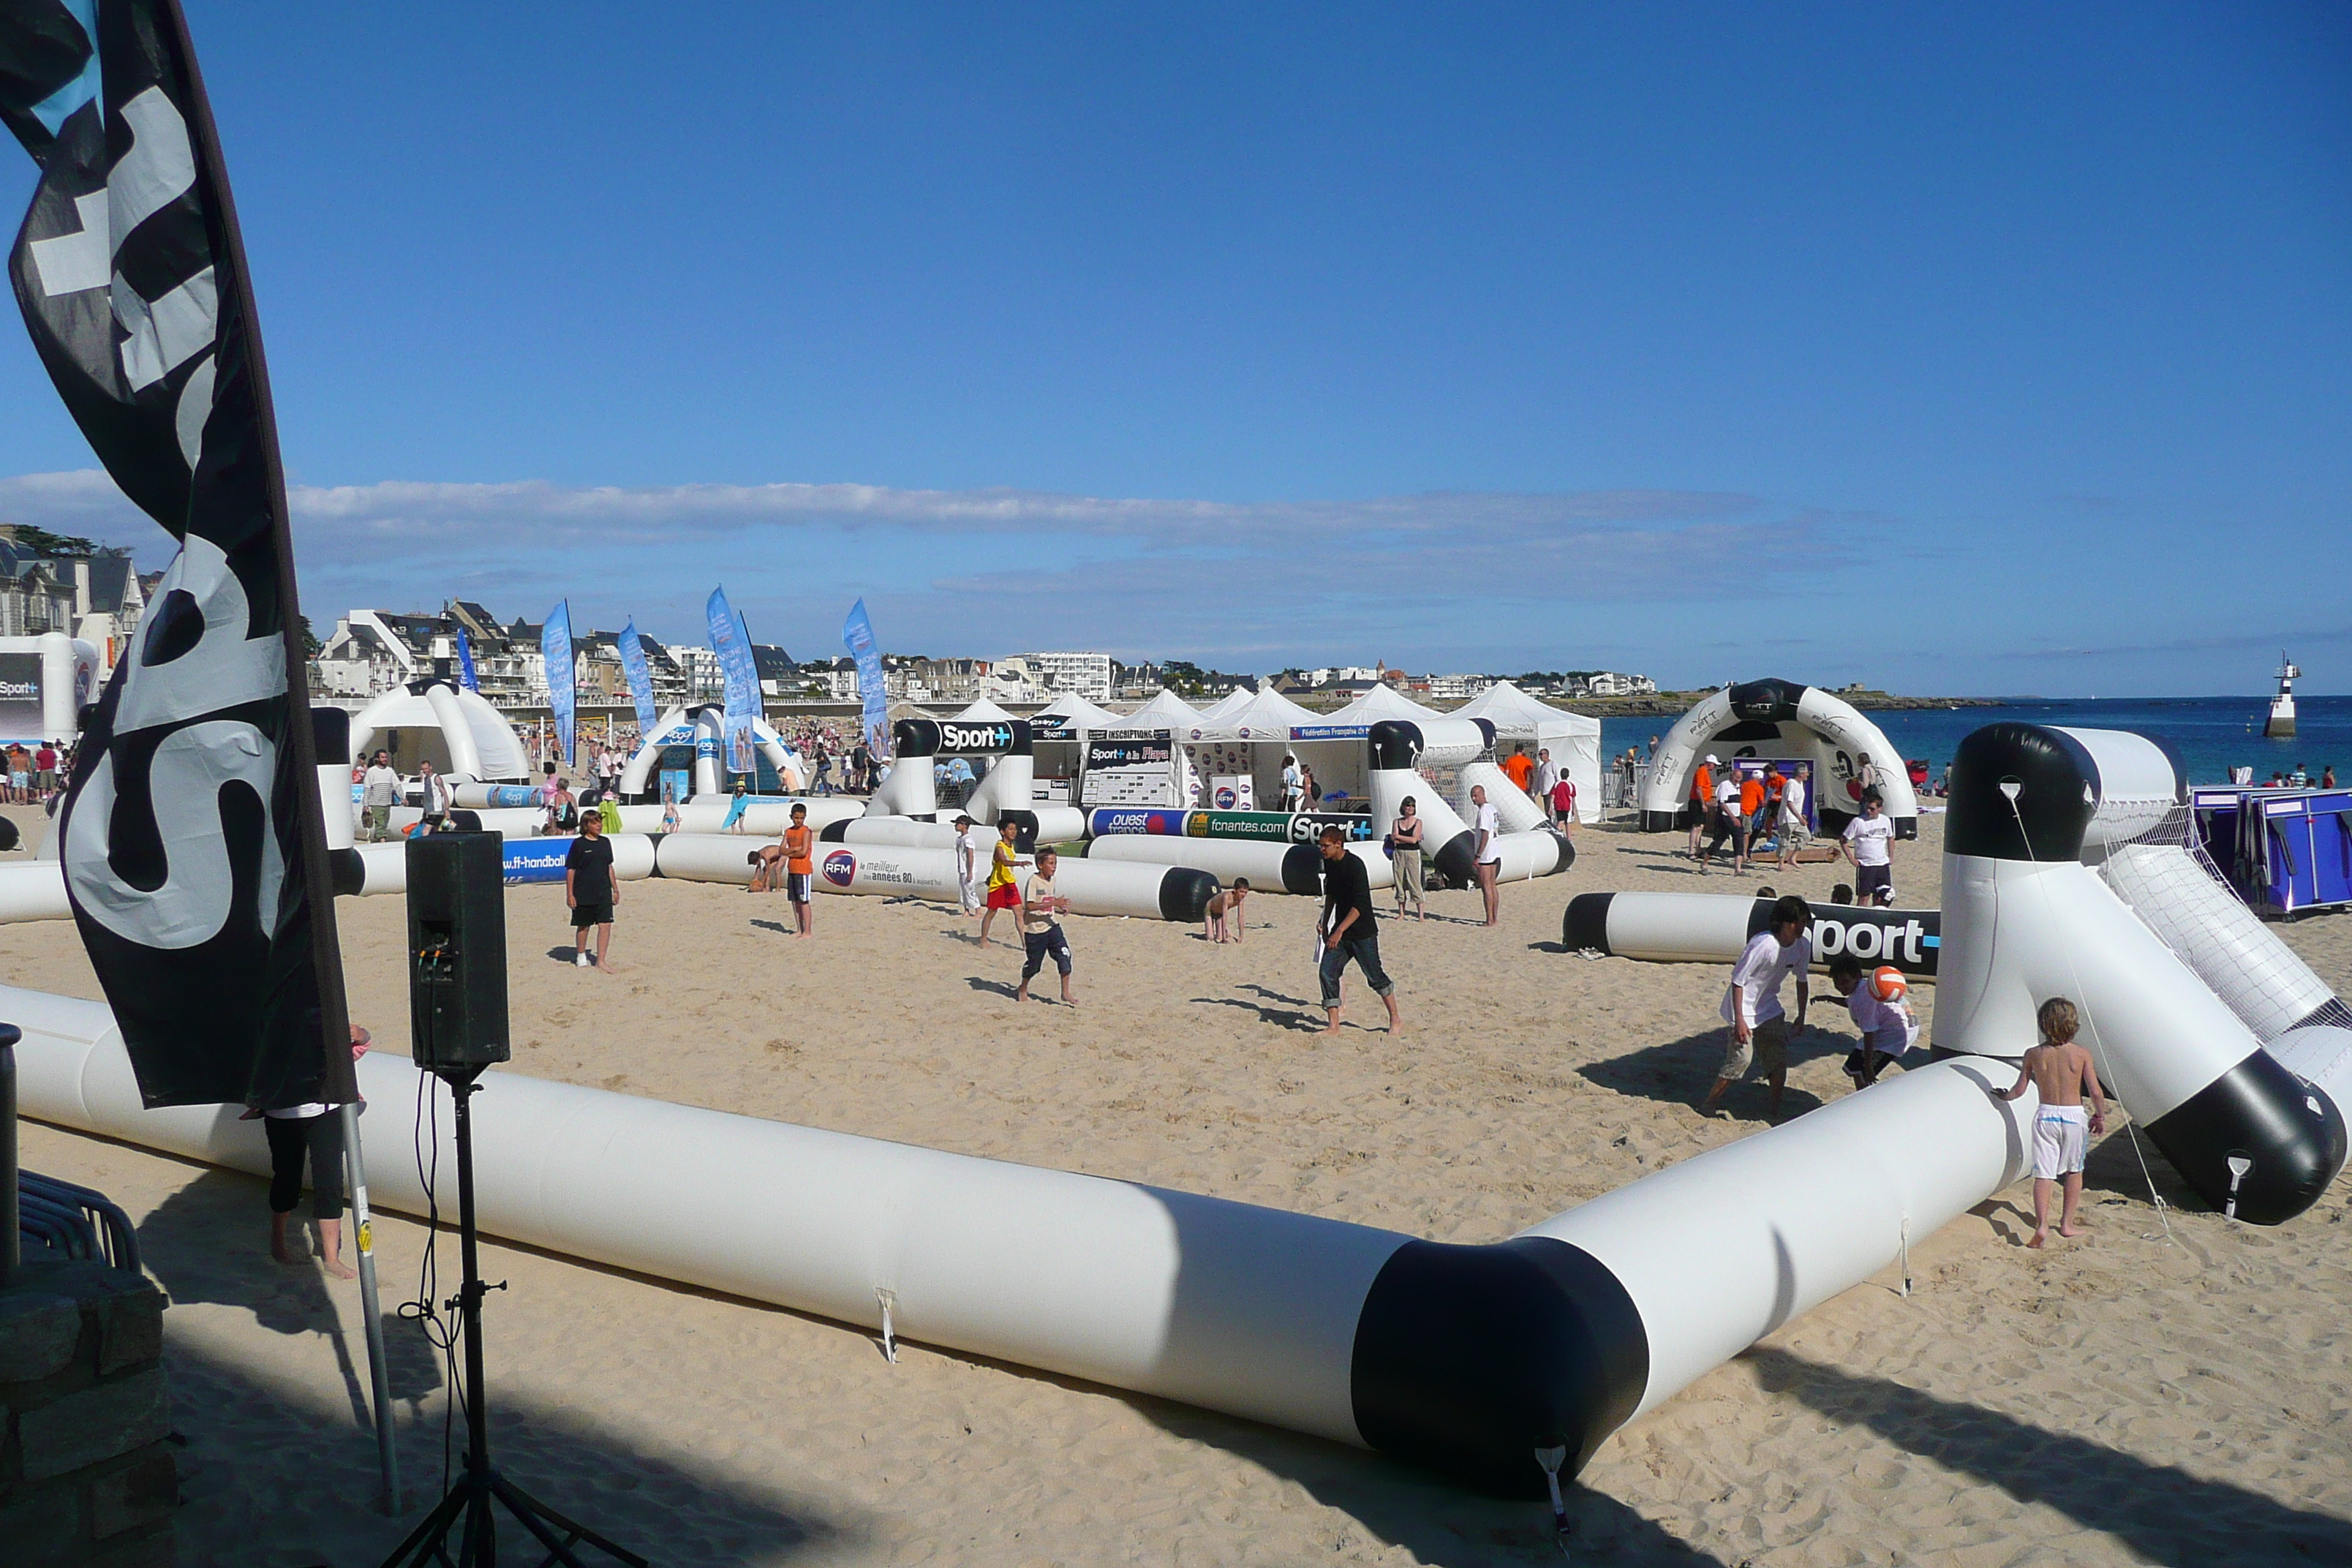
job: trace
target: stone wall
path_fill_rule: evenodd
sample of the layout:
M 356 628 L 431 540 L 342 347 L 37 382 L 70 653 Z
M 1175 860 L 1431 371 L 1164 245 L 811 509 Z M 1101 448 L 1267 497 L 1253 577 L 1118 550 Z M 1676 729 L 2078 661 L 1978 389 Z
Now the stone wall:
M 163 1295 L 146 1278 L 93 1263 L 28 1261 L 10 1288 L 0 1291 L 0 1540 L 7 1568 L 100 1565 L 104 1568 L 167 1568 L 173 1561 L 172 1524 L 178 1496 L 162 1354 Z

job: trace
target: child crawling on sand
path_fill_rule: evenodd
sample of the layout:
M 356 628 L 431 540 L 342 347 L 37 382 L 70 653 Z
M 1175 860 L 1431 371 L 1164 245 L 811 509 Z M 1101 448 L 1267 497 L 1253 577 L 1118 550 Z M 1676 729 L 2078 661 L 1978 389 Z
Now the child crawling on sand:
M 1204 906 L 1204 936 L 1213 942 L 1242 942 L 1245 923 L 1243 913 L 1244 905 L 1251 889 L 1246 879 L 1237 878 L 1231 886 L 1212 896 Z
M 2064 997 L 2043 1002 L 2036 1016 L 2042 1042 L 2026 1051 L 2018 1080 L 2007 1092 L 1992 1091 L 1996 1099 L 2013 1102 L 2032 1083 L 2041 1097 L 2033 1133 L 2035 1230 L 2027 1245 L 2037 1249 L 2045 1244 L 2049 1201 L 2053 1182 L 2063 1182 L 2063 1205 L 2059 1235 L 2069 1239 L 2083 1234 L 2077 1217 L 2088 1136 L 2105 1131 L 2104 1098 L 2089 1052 L 2075 1042 L 2080 1018 L 2075 1005 Z M 2086 1089 L 2094 1107 L 2085 1122 L 2083 1098 Z
M 1813 1000 L 1845 1005 L 1863 1040 L 1846 1059 L 1843 1069 L 1858 1089 L 1870 1087 L 1888 1064 L 1897 1060 L 1916 1044 L 1920 1030 L 1898 976 L 1892 985 L 1882 984 L 1878 973 L 1867 973 L 1857 960 L 1843 955 L 1832 963 L 1828 974 L 1835 995 Z M 1881 991 L 1892 989 L 1891 997 Z

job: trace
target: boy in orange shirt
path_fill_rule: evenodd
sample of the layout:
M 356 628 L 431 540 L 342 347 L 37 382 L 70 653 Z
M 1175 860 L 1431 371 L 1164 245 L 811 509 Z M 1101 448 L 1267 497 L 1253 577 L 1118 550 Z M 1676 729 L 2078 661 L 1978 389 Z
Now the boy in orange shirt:
M 806 805 L 795 803 L 791 811 L 791 823 L 782 837 L 786 859 L 787 889 L 798 928 L 797 937 L 804 940 L 813 934 L 813 854 L 814 835 L 806 823 Z

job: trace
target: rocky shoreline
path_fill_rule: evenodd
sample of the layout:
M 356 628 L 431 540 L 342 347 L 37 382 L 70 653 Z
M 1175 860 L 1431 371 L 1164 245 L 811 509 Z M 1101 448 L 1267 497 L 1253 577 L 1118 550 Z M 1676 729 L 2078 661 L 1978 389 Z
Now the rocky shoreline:
M 1711 689 L 1687 692 L 1670 692 L 1626 698 L 1590 698 L 1556 700 L 1554 704 L 1567 710 L 1598 718 L 1660 717 L 1678 718 L 1712 693 Z M 1838 692 L 1838 696 L 1861 711 L 1925 710 L 1997 707 L 2004 705 L 2007 699 L 1964 697 L 1914 697 L 1873 691 L 1858 693 Z

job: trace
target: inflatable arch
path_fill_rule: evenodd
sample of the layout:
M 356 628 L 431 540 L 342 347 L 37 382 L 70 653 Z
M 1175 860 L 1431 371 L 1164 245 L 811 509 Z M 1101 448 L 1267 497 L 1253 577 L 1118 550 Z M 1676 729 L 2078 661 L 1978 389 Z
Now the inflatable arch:
M 868 816 L 932 820 L 939 813 L 933 760 L 943 755 L 987 756 L 995 760 L 963 808 L 977 822 L 992 825 L 1010 819 L 1018 824 L 1022 845 L 1074 841 L 1085 836 L 1085 813 L 1069 806 L 1037 806 L 1034 801 L 1034 770 L 1031 726 L 1018 719 L 955 720 L 906 719 L 898 721 L 893 731 L 894 763 L 889 775 L 871 796 Z
M 1834 835 L 1859 811 L 1856 776 L 1860 758 L 1866 755 L 1878 769 L 1883 805 L 1899 837 L 1916 837 L 1918 805 L 1902 758 L 1882 731 L 1849 703 L 1820 689 L 1776 679 L 1726 687 L 1701 701 L 1673 726 L 1648 766 L 1639 795 L 1643 831 L 1668 831 L 1679 826 L 1696 767 L 1711 751 L 1728 764 L 1740 756 L 1810 763 L 1821 831 Z
M 619 787 L 624 800 L 659 803 L 658 788 L 652 782 L 663 751 L 670 747 L 691 744 L 695 751 L 693 795 L 719 795 L 727 792 L 722 708 L 707 704 L 672 709 L 655 728 L 654 735 L 645 739 L 624 770 Z M 761 718 L 753 718 L 752 733 L 759 751 L 775 769 L 783 793 L 795 795 L 807 789 L 809 781 L 800 757 Z
M 443 682 L 426 682 L 391 689 L 375 698 L 351 721 L 350 757 L 352 763 L 378 750 L 378 737 L 397 731 L 404 733 L 393 760 L 404 773 L 414 773 L 418 760 L 432 760 L 452 777 L 479 781 L 524 781 L 529 775 L 529 756 L 508 719 L 478 692 Z

